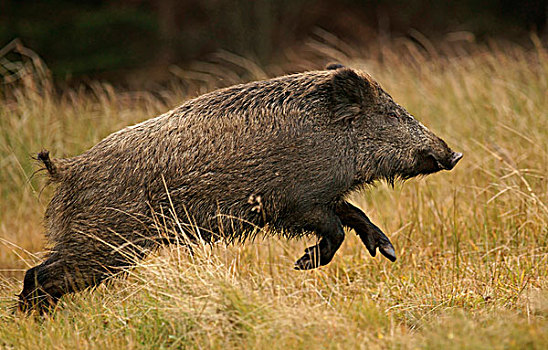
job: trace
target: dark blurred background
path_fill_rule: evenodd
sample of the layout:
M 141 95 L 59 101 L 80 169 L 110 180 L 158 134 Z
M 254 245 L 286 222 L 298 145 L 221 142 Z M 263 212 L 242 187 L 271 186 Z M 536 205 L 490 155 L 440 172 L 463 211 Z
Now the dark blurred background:
M 419 0 L 382 0 L 370 1 L 348 0 L 180 0 L 80 0 L 76 1 L 56 0 L 0 0 L 0 48 L 19 37 L 24 45 L 40 55 L 56 79 L 103 78 L 113 80 L 144 70 L 153 72 L 155 68 L 206 59 L 212 53 L 224 50 L 247 57 L 263 65 L 276 62 L 286 50 L 297 50 L 304 40 L 320 30 L 340 38 L 350 45 L 365 45 L 370 42 L 408 36 L 412 33 L 419 33 L 434 43 L 456 32 L 466 32 L 476 41 L 502 39 L 526 44 L 532 32 L 545 40 L 547 36 L 546 20 L 548 8 L 546 0 L 475 0 L 453 1 Z

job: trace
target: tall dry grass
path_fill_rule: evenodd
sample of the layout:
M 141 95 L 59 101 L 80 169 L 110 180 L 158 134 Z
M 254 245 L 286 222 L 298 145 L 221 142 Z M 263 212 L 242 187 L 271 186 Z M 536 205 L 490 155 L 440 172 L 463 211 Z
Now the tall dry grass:
M 288 51 L 289 66 L 264 67 L 228 53 L 221 53 L 215 63 L 201 63 L 185 71 L 173 66 L 174 82 L 164 92 L 121 92 L 102 82 L 56 93 L 36 65 L 16 82 L 3 86 L 3 99 L 0 105 L 0 225 L 1 309 L 0 344 L 7 348 L 291 348 L 459 348 L 543 349 L 548 347 L 548 55 L 535 38 L 535 49 L 492 43 L 485 45 L 444 43 L 436 47 L 424 41 L 421 47 L 407 41 L 370 49 L 350 47 L 323 32 L 322 39 L 309 42 L 307 61 Z M 292 271 L 292 264 L 309 242 L 269 239 L 238 246 L 201 247 L 190 257 L 184 248 L 172 247 L 156 254 L 128 272 L 128 277 L 83 293 L 64 298 L 58 311 L 46 319 L 23 318 L 8 310 L 21 286 L 22 269 L 37 262 L 44 249 L 40 219 L 53 189 L 43 188 L 43 179 L 32 175 L 35 168 L 30 156 L 46 147 L 56 156 L 78 154 L 115 130 L 158 114 L 201 92 L 232 83 L 317 67 L 331 59 L 370 72 L 396 100 L 466 157 L 454 170 L 399 184 L 393 189 L 383 184 L 351 197 L 390 236 L 400 258 L 394 264 L 381 257 L 371 258 L 357 238 L 350 233 L 331 265 L 309 272 Z

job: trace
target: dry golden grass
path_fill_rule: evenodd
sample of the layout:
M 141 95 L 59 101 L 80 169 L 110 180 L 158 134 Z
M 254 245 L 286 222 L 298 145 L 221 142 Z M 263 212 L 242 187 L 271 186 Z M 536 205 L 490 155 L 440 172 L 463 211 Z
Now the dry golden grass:
M 7 348 L 239 348 L 277 349 L 318 348 L 546 349 L 548 340 L 548 56 L 538 43 L 533 51 L 514 46 L 442 45 L 440 50 L 427 52 L 405 42 L 396 47 L 364 52 L 332 40 L 328 43 L 311 42 L 309 46 L 319 63 L 329 59 L 367 70 L 408 110 L 465 156 L 455 170 L 412 180 L 393 189 L 383 184 L 351 198 L 390 236 L 400 258 L 394 264 L 381 257 L 371 258 L 357 238 L 350 234 L 331 264 L 311 272 L 292 271 L 292 265 L 309 242 L 267 239 L 234 246 L 202 247 L 190 258 L 184 248 L 172 247 L 156 254 L 128 272 L 128 277 L 64 299 L 54 315 L 41 319 L 12 315 L 9 309 L 21 287 L 22 270 L 35 263 L 44 247 L 41 219 L 52 189 L 41 190 L 44 180 L 32 174 L 35 169 L 29 156 L 46 147 L 56 156 L 78 154 L 115 130 L 166 111 L 196 93 L 230 83 L 319 66 L 293 59 L 293 66 L 262 69 L 241 58 L 221 53 L 225 65 L 199 65 L 191 72 L 173 69 L 177 76 L 193 78 L 176 82 L 165 91 L 153 93 L 122 93 L 103 83 L 55 94 L 38 69 L 17 83 L 4 86 L 4 98 L 0 104 L 0 267 L 2 271 L 0 322 L 0 345 Z

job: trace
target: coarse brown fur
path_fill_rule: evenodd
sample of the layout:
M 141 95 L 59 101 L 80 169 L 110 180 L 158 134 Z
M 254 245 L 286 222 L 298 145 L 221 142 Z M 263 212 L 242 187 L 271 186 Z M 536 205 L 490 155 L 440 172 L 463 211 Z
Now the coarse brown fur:
M 242 241 L 267 225 L 271 230 L 292 237 L 314 232 L 320 240 L 318 245 L 309 248 L 294 266 L 298 269 L 310 269 L 329 262 L 344 239 L 343 226 L 353 228 L 373 256 L 377 248 L 391 260 L 395 260 L 394 250 L 388 238 L 357 208 L 344 201 L 346 195 L 361 186 L 383 178 L 390 182 L 453 167 L 462 155 L 452 152 L 444 142 L 419 123 L 391 98 L 369 75 L 337 65 L 330 65 L 327 70 L 308 72 L 234 86 L 200 96 L 163 115 L 113 133 L 86 152 L 73 158 L 51 159 L 46 151 L 37 156 L 44 164 L 52 181 L 58 186 L 46 212 L 46 231 L 53 248 L 47 260 L 27 272 L 19 307 L 24 310 L 35 308 L 42 310 L 54 304 L 64 294 L 98 284 L 119 269 L 131 265 L 133 257 L 143 256 L 162 242 L 200 239 L 209 242 L 221 238 L 231 241 Z

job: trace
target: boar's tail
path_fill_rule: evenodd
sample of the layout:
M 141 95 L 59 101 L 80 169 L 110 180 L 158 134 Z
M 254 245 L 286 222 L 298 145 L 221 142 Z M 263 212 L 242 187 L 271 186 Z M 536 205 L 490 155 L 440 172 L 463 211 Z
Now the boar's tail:
M 43 150 L 38 154 L 37 159 L 43 163 L 45 167 L 49 174 L 50 182 L 58 182 L 62 181 L 64 175 L 67 169 L 62 159 L 56 159 L 52 160 L 49 155 L 49 151 Z

